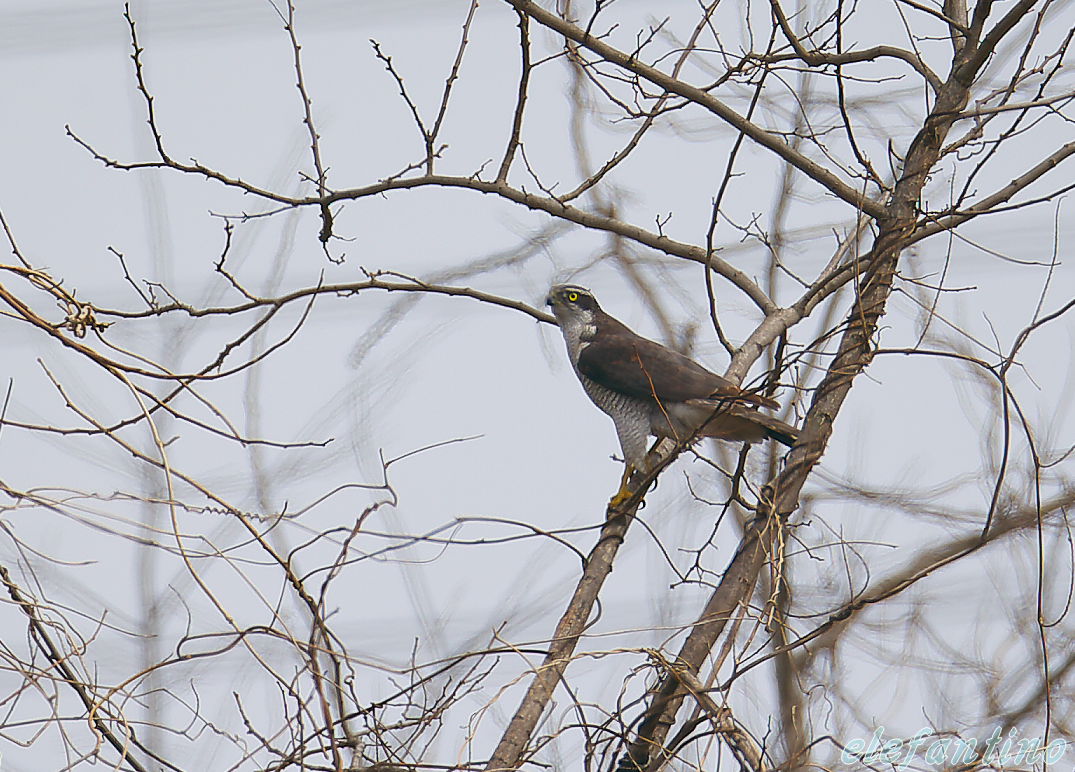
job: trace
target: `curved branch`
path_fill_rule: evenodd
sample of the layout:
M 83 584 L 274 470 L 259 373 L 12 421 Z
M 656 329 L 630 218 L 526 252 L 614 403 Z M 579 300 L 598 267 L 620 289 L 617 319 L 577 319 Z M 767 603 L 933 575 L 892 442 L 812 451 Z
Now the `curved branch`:
M 895 58 L 906 62 L 925 79 L 935 93 L 941 89 L 943 82 L 928 66 L 921 58 L 912 52 L 892 46 L 880 45 L 857 51 L 840 52 L 835 54 L 807 50 L 792 29 L 778 0 L 770 0 L 773 12 L 779 26 L 795 52 L 794 56 L 785 54 L 761 58 L 758 60 L 767 63 L 773 63 L 797 58 L 811 66 L 851 64 L 875 60 L 879 58 Z
M 869 198 L 825 168 L 794 149 L 782 138 L 749 121 L 737 112 L 705 91 L 668 75 L 656 68 L 646 64 L 595 37 L 530 0 L 505 0 L 515 9 L 525 13 L 543 25 L 587 48 L 605 60 L 637 75 L 665 90 L 679 95 L 708 110 L 763 147 L 767 148 L 838 197 L 856 208 L 878 218 L 885 214 L 884 204 Z

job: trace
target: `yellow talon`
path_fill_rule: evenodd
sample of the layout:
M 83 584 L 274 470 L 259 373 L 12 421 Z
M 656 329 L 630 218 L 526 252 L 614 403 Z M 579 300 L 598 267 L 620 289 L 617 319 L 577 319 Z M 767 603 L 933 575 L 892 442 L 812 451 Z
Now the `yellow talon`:
M 630 489 L 629 484 L 630 479 L 635 470 L 629 463 L 625 468 L 618 491 L 610 500 L 608 506 L 608 510 L 617 510 L 633 495 L 633 491 Z

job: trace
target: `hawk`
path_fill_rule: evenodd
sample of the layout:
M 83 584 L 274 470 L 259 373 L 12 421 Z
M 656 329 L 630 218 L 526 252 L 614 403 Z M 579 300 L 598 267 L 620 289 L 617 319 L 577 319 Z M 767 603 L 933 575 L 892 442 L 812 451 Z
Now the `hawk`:
M 682 442 L 699 436 L 752 443 L 769 438 L 791 447 L 797 440 L 799 430 L 754 408 L 776 408 L 780 405 L 770 398 L 741 389 L 738 385 L 712 372 L 682 354 L 640 336 L 602 310 L 592 293 L 581 286 L 565 284 L 552 286 L 546 299 L 564 337 L 570 362 L 587 395 L 614 423 L 626 465 L 620 490 L 610 503 L 614 508 L 630 495 L 626 485 L 633 471 L 646 469 L 647 439 L 650 435 Z

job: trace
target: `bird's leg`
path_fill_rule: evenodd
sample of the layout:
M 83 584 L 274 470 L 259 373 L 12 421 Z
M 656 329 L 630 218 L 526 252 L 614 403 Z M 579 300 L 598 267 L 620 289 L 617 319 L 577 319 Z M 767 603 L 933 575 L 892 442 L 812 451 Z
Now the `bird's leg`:
M 617 510 L 632 496 L 633 492 L 629 486 L 630 479 L 636 469 L 630 464 L 625 462 L 625 468 L 618 491 L 610 500 L 608 505 L 608 509 L 613 510 Z
M 642 461 L 642 467 L 636 467 L 625 459 L 623 463 L 623 474 L 619 482 L 619 489 L 613 497 L 608 502 L 608 511 L 618 510 L 636 493 L 631 487 L 631 479 L 637 471 L 642 478 L 646 471 L 653 469 L 661 459 L 661 455 L 656 450 L 664 440 L 658 437 L 655 443 L 650 447 Z M 657 479 L 649 484 L 657 488 Z M 641 505 L 645 506 L 646 501 L 639 501 Z
M 643 472 L 651 468 L 661 459 L 657 451 L 663 439 L 658 438 L 653 444 L 644 458 L 644 469 L 640 469 L 625 461 L 625 468 L 618 491 L 609 501 L 608 510 L 617 510 L 635 494 L 630 485 L 632 477 L 638 472 Z M 652 482 L 653 487 L 656 487 L 657 479 Z

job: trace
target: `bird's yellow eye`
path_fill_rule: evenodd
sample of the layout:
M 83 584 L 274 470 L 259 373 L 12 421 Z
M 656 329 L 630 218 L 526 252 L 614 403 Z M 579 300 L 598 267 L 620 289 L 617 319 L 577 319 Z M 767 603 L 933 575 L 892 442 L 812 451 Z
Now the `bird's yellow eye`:
M 569 292 L 567 295 L 568 300 L 572 302 L 576 302 L 579 298 L 579 294 L 576 292 Z

